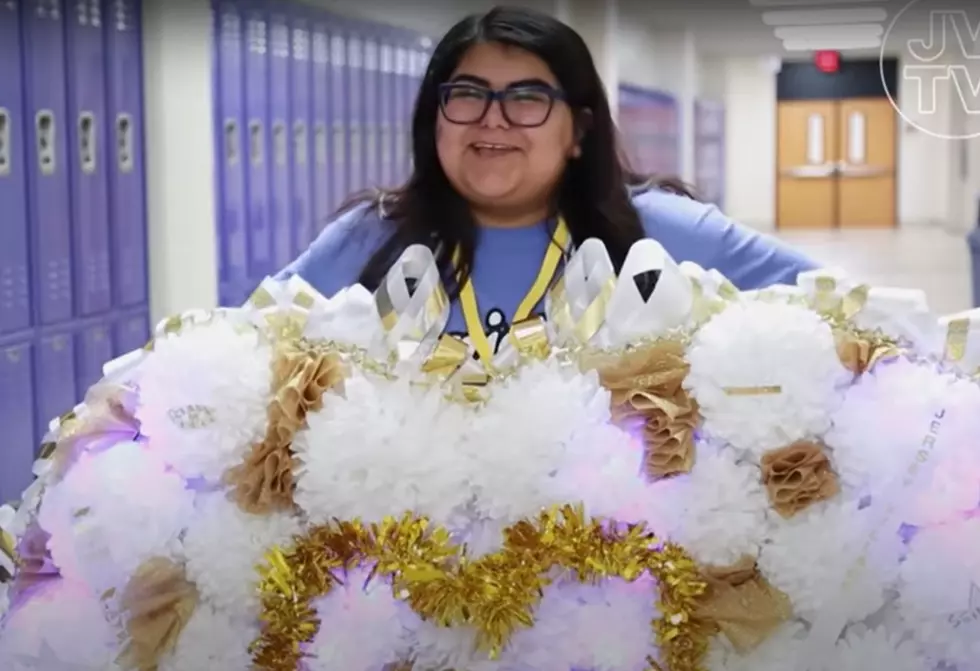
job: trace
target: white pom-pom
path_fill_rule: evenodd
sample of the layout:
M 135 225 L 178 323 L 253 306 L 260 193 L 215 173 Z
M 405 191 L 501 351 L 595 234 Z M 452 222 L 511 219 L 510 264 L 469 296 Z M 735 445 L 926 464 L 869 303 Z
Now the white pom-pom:
M 393 598 L 391 586 L 374 577 L 369 580 L 370 570 L 360 569 L 341 575 L 344 585 L 337 586 L 328 596 L 317 599 L 313 603 L 320 626 L 318 633 L 305 650 L 309 657 L 304 664 L 309 671 L 376 671 L 390 664 L 408 660 L 410 641 L 406 624 L 414 619 L 407 605 Z
M 806 632 L 798 622 L 789 622 L 776 631 L 756 648 L 747 654 L 738 654 L 723 636 L 716 636 L 712 641 L 706 661 L 707 668 L 711 671 L 800 671 L 807 666 L 799 664 Z
M 271 392 L 271 348 L 261 340 L 257 331 L 220 318 L 179 335 L 158 340 L 151 355 L 142 363 L 140 378 L 140 404 L 136 414 L 141 423 L 142 431 L 170 465 L 187 479 L 201 478 L 217 483 L 225 471 L 239 462 L 251 445 L 262 439 L 267 423 L 267 407 Z
M 456 513 L 471 497 L 462 445 L 467 431 L 467 415 L 461 407 L 444 403 L 441 390 L 420 388 L 405 380 L 392 382 L 356 373 L 345 382 L 345 398 L 330 399 L 321 410 L 308 415 L 308 429 L 299 432 L 292 443 L 297 463 L 295 500 L 315 525 L 334 518 L 379 521 L 386 516 L 399 517 L 408 511 L 427 516 L 437 524 L 448 525 Z
M 749 450 L 759 457 L 765 452 L 823 432 L 830 426 L 830 414 L 840 402 L 839 387 L 849 378 L 839 359 L 832 330 L 816 313 L 800 306 L 759 302 L 734 304 L 714 318 L 697 333 L 687 355 L 691 368 L 685 384 L 699 402 L 706 432 L 739 449 Z
M 831 662 L 823 667 L 828 671 L 869 671 L 879 669 L 891 671 L 929 671 L 933 667 L 922 656 L 911 641 L 890 633 L 884 627 L 860 633 L 849 633 L 837 646 Z
M 256 567 L 261 564 L 265 553 L 277 545 L 288 543 L 300 530 L 300 523 L 294 518 L 285 514 L 273 514 L 266 516 L 251 515 L 242 511 L 221 492 L 199 495 L 194 521 L 188 527 L 184 540 L 184 550 L 187 561 L 187 572 L 190 579 L 195 582 L 202 596 L 217 607 L 241 617 L 253 617 L 258 615 L 260 600 L 256 587 L 260 576 Z
M 361 285 L 354 285 L 340 291 L 328 300 L 316 306 L 310 317 L 305 333 L 308 338 L 339 343 L 369 350 L 383 338 L 384 330 L 373 294 Z
M 190 519 L 193 509 L 193 495 L 179 476 L 166 468 L 156 453 L 141 443 L 127 441 L 102 452 L 83 454 L 62 481 L 48 490 L 41 507 L 38 520 L 41 527 L 51 535 L 47 545 L 63 576 L 84 581 L 98 592 L 123 585 L 142 562 L 153 557 L 178 557 L 181 551 L 180 536 Z
M 181 633 L 174 651 L 161 662 L 159 671 L 247 671 L 253 667 L 249 647 L 260 633 L 260 627 L 256 621 L 217 612 L 207 604 L 199 606 Z
M 24 600 L 10 611 L 0 630 L 0 669 L 7 671 L 110 671 L 117 668 L 113 661 L 116 654 L 117 631 L 110 623 L 98 596 L 82 584 L 54 577 L 34 587 L 29 593 L 22 596 Z

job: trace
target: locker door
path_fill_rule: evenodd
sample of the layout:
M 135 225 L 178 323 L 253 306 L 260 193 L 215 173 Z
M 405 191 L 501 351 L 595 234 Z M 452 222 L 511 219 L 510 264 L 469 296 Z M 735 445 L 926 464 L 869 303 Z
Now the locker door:
M 111 122 L 111 158 L 109 162 L 109 188 L 112 241 L 112 274 L 116 305 L 126 307 L 145 305 L 148 299 L 147 239 L 143 148 L 142 70 L 139 0 L 105 0 L 104 20 L 107 45 L 108 111 Z
M 270 14 L 270 113 L 272 141 L 272 247 L 275 272 L 289 264 L 293 257 L 294 244 L 292 233 L 292 193 L 290 176 L 292 159 L 292 143 L 290 139 L 291 118 L 290 99 L 290 34 L 288 20 L 284 13 L 276 10 Z M 271 6 L 278 6 L 274 1 Z
M 101 0 L 68 0 L 72 11 L 66 18 L 67 31 L 68 149 L 66 153 L 70 163 L 73 242 L 73 260 L 76 316 L 88 316 L 109 311 L 112 303 L 110 269 L 110 235 L 108 215 L 106 120 L 105 54 L 103 35 Z
M 363 76 L 364 96 L 363 121 L 364 165 L 364 188 L 376 188 L 381 185 L 380 164 L 380 129 L 382 114 L 382 108 L 380 100 L 381 91 L 380 62 L 380 46 L 374 30 L 365 35 Z
M 329 37 L 326 24 L 319 19 L 314 22 L 312 38 L 313 72 L 312 90 L 313 104 L 313 144 L 314 148 L 312 193 L 313 199 L 313 236 L 327 223 L 331 211 L 330 182 L 331 178 L 330 149 L 330 134 L 331 130 L 330 111 L 330 86 Z
M 252 285 L 256 285 L 265 277 L 275 272 L 272 255 L 270 177 L 269 166 L 270 162 L 269 71 L 269 33 L 268 20 L 262 7 L 249 4 L 247 11 L 247 45 L 245 57 L 245 82 L 246 114 L 248 121 L 248 231 L 249 267 L 248 274 Z
M 380 80 L 378 104 L 379 108 L 379 134 L 380 154 L 379 185 L 383 187 L 394 187 L 398 180 L 394 168 L 395 144 L 396 140 L 395 129 L 397 122 L 397 80 L 395 74 L 395 54 L 394 39 L 391 34 L 385 34 L 380 49 Z
M 397 116 L 396 122 L 395 169 L 396 179 L 403 182 L 409 174 L 409 159 L 411 147 L 410 130 L 414 99 L 414 83 L 411 78 L 411 52 L 406 45 L 402 44 L 396 48 L 395 61 L 395 73 L 397 84 L 396 94 L 397 100 L 395 107 Z
M 10 501 L 18 498 L 31 482 L 35 446 L 38 441 L 35 432 L 34 410 L 33 403 L 34 395 L 32 371 L 33 344 L 22 342 L 0 343 L 0 424 L 3 428 L 3 439 L 0 443 L 0 501 Z
M 244 154 L 245 133 L 243 87 L 244 68 L 243 55 L 243 23 L 239 8 L 235 3 L 224 1 L 216 5 L 217 37 L 215 126 L 217 146 L 218 210 L 217 232 L 219 245 L 219 303 L 224 306 L 240 305 L 248 288 L 248 258 L 245 201 L 246 196 Z
M 0 226 L 0 335 L 27 329 L 31 324 L 28 227 L 26 194 L 27 185 L 24 144 L 25 121 L 22 75 L 19 3 L 1 3 L 0 8 L 0 210 L 3 214 L 3 222 Z
M 292 233 L 294 242 L 293 257 L 306 250 L 313 238 L 312 176 L 313 172 L 313 119 L 311 37 L 309 19 L 301 14 L 291 16 L 291 47 L 290 70 L 291 87 L 292 149 L 291 181 L 293 194 L 292 209 Z
M 79 398 L 76 388 L 77 379 L 74 351 L 74 336 L 69 332 L 65 331 L 43 335 L 39 340 L 35 354 L 35 374 L 34 385 L 36 414 L 35 419 L 36 435 L 43 437 L 51 420 L 72 409 Z
M 102 365 L 113 358 L 113 335 L 109 324 L 96 323 L 85 326 L 77 336 L 76 345 L 76 368 L 78 377 L 76 387 L 79 399 L 83 398 L 87 390 L 102 378 Z
M 130 352 L 144 347 L 149 340 L 148 314 L 144 313 L 125 316 L 114 327 L 114 342 L 113 357 L 117 357 Z
M 332 159 L 331 210 L 338 208 L 346 198 L 349 188 L 348 160 L 349 152 L 349 126 L 347 96 L 347 82 L 349 74 L 347 66 L 347 43 L 345 29 L 337 20 L 331 22 L 331 51 L 330 55 L 331 65 L 331 110 L 332 128 L 330 148 Z
M 361 191 L 366 188 L 365 159 L 365 92 L 364 69 L 364 39 L 356 27 L 349 34 L 347 45 L 348 74 L 346 96 L 348 108 L 348 193 L 344 195 L 345 199 Z
M 65 322 L 73 318 L 72 254 L 67 142 L 65 48 L 63 17 L 59 0 L 28 0 L 24 17 L 25 86 L 27 93 L 28 157 L 29 211 L 31 215 L 32 263 L 36 289 L 34 298 L 36 319 L 42 324 Z

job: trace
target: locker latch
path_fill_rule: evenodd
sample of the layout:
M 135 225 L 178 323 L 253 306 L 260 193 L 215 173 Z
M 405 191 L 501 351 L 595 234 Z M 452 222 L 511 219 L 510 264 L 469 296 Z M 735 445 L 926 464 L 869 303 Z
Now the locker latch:
M 117 115 L 116 122 L 116 143 L 118 167 L 120 172 L 124 173 L 128 173 L 132 171 L 134 166 L 134 135 L 132 118 L 129 114 L 124 113 Z
M 94 115 L 90 112 L 82 112 L 79 117 L 78 127 L 79 137 L 79 149 L 80 165 L 81 169 L 84 174 L 91 174 L 95 172 L 96 166 L 96 129 Z
M 237 121 L 234 119 L 227 119 L 224 126 L 225 140 L 226 161 L 228 165 L 237 165 L 240 154 Z
M 56 137 L 53 111 L 48 110 L 41 110 L 35 116 L 37 152 L 39 169 L 42 175 L 53 175 L 56 170 L 56 154 L 55 149 Z
M 10 135 L 11 121 L 9 110 L 0 107 L 0 176 L 10 175 L 11 169 L 11 139 Z
M 263 140 L 262 125 L 261 121 L 252 119 L 249 124 L 249 136 L 250 158 L 253 166 L 261 166 L 263 162 Z

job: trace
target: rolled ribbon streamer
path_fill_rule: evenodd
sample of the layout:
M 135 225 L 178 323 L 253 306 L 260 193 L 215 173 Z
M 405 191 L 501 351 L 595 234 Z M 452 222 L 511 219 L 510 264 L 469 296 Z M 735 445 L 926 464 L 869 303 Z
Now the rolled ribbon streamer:
M 691 280 L 681 269 L 660 243 L 651 239 L 643 239 L 633 244 L 624 262 L 606 311 L 602 346 L 612 348 L 621 347 L 640 338 L 663 336 L 670 331 L 686 324 L 690 319 L 694 305 L 695 290 Z M 646 296 L 640 287 L 649 292 Z
M 405 250 L 399 259 L 391 268 L 375 294 L 375 302 L 385 333 L 385 342 L 389 353 L 395 353 L 398 363 L 412 361 L 421 365 L 421 361 L 436 345 L 448 321 L 450 304 L 442 283 L 436 262 L 431 250 L 423 245 L 412 245 Z
M 942 339 L 942 356 L 945 361 L 964 374 L 974 376 L 980 374 L 980 307 L 971 310 L 949 315 L 941 318 L 938 324 Z
M 557 343 L 567 345 L 572 343 L 582 345 L 593 343 L 603 326 L 608 303 L 615 287 L 615 270 L 603 243 L 597 239 L 589 239 L 582 244 L 567 264 L 562 278 L 557 281 L 547 297 L 546 306 L 550 328 Z
M 514 323 L 501 345 L 494 362 L 496 370 L 506 371 L 514 368 L 523 360 L 543 360 L 551 354 L 551 333 L 545 321 L 540 316 L 533 316 L 527 319 Z

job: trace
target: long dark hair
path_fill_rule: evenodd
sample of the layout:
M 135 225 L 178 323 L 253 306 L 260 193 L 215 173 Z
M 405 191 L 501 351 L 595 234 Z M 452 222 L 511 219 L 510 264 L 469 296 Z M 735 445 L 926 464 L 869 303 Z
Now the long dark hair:
M 617 269 L 621 266 L 631 245 L 644 236 L 644 230 L 630 199 L 630 189 L 646 184 L 692 197 L 683 184 L 677 179 L 652 180 L 631 170 L 622 150 L 605 92 L 587 45 L 576 31 L 551 16 L 522 8 L 497 7 L 485 14 L 468 16 L 449 30 L 437 46 L 431 58 L 416 101 L 412 124 L 414 171 L 407 183 L 397 190 L 364 195 L 349 202 L 348 207 L 369 201 L 394 224 L 392 234 L 367 262 L 358 281 L 374 290 L 406 247 L 419 242 L 433 248 L 446 289 L 454 298 L 471 270 L 480 231 L 466 201 L 451 187 L 437 156 L 435 131 L 439 110 L 438 87 L 451 77 L 461 57 L 476 43 L 493 42 L 519 47 L 541 58 L 554 73 L 577 120 L 582 135 L 580 156 L 568 163 L 557 195 L 556 209 L 563 214 L 575 245 L 593 236 L 604 242 Z M 454 266 L 454 250 L 460 249 L 459 267 Z

